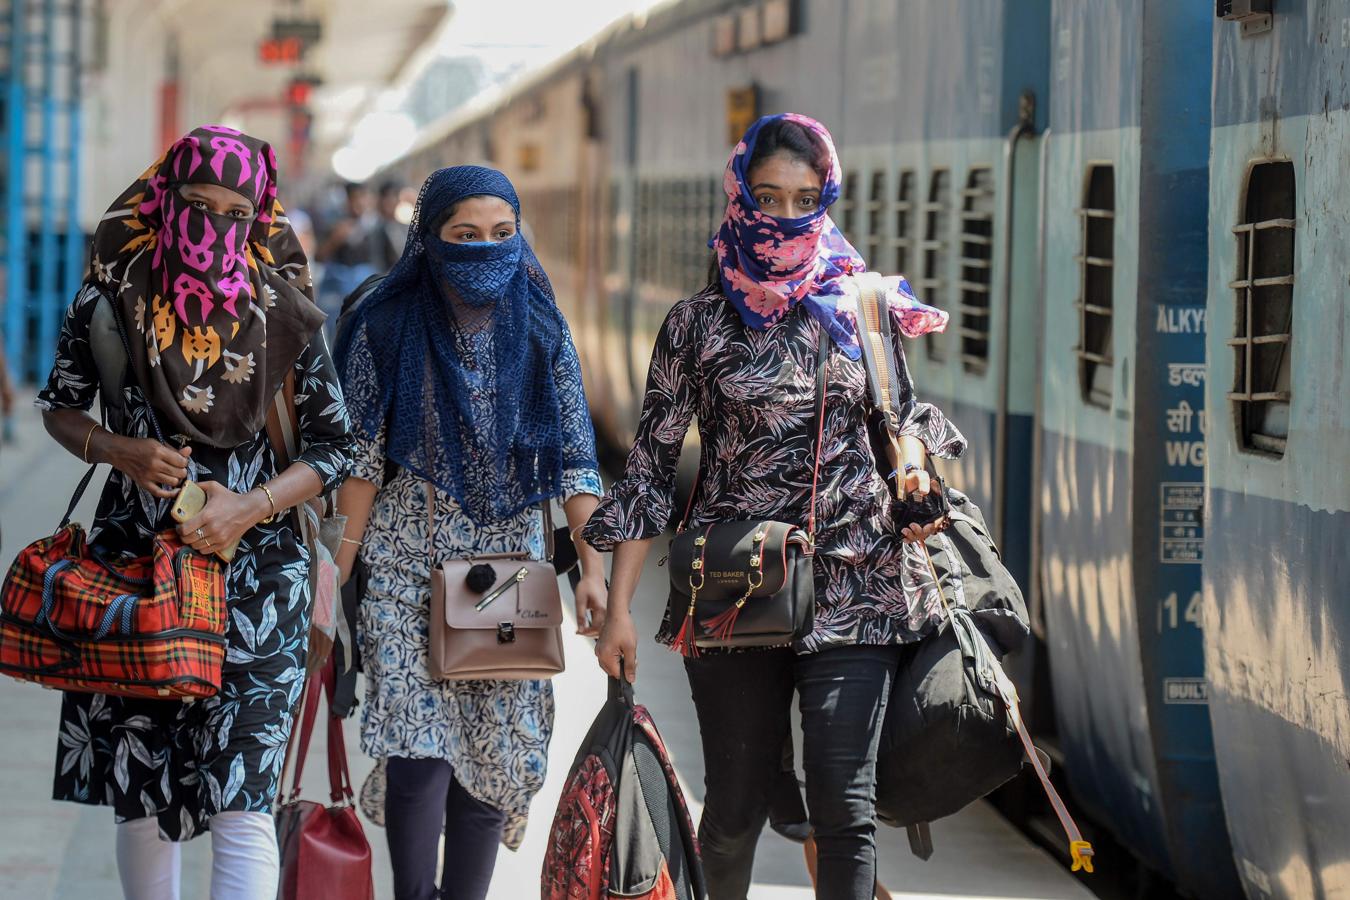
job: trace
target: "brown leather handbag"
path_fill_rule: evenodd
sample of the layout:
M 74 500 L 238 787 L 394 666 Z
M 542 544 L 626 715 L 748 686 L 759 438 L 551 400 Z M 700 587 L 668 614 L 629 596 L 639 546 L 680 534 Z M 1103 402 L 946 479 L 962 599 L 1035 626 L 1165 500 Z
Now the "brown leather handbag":
M 816 380 L 816 451 L 813 464 L 811 500 L 806 528 L 771 520 L 741 520 L 714 523 L 686 531 L 697 483 L 669 552 L 671 590 L 666 614 L 672 627 L 679 628 L 671 649 L 687 656 L 697 656 L 699 648 L 753 647 L 786 645 L 807 636 L 814 626 L 815 596 L 813 559 L 816 524 L 816 502 L 823 431 L 827 364 L 830 350 L 828 334 L 822 328 Z
M 522 554 L 494 554 L 444 561 L 433 567 L 428 654 L 429 672 L 433 678 L 452 680 L 524 680 L 549 678 L 565 670 L 562 635 L 563 615 L 557 572 L 553 566 L 554 532 L 549 502 L 541 503 L 547 558 L 543 562 Z M 429 537 L 435 534 L 435 490 L 427 484 Z

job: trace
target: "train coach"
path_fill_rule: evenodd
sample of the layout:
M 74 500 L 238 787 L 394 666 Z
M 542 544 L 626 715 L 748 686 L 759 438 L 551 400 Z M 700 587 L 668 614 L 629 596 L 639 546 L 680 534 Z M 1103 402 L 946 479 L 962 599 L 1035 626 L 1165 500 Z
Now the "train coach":
M 1192 897 L 1334 897 L 1350 890 L 1350 714 L 1346 691 L 1348 511 L 1346 266 L 1347 132 L 1350 7 L 1335 3 L 1182 3 L 1171 0 L 684 0 L 624 21 L 530 79 L 449 118 L 396 166 L 409 182 L 442 165 L 484 160 L 507 170 L 521 191 L 533 240 L 576 335 L 602 445 L 615 461 L 631 441 L 652 341 L 669 305 L 707 283 L 710 236 L 726 203 L 719 184 L 727 150 L 757 114 L 800 109 L 831 127 L 845 167 L 844 192 L 832 215 L 875 270 L 907 273 L 921 298 L 952 312 L 952 327 L 907 348 L 916 384 L 972 438 L 969 457 L 944 473 L 989 513 L 1007 562 L 1029 593 L 1035 642 L 1012 666 L 1042 743 L 1052 750 L 1077 806 L 1157 877 Z

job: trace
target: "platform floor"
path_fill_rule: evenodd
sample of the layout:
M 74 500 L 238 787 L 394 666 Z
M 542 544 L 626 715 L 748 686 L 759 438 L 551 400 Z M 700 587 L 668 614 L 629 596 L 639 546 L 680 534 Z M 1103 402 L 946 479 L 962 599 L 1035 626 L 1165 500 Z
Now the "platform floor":
M 49 801 L 59 695 L 0 677 L 0 900 L 115 900 L 120 894 L 113 854 L 112 816 L 106 809 Z M 933 826 L 935 854 L 927 863 L 911 856 L 903 832 L 884 828 L 879 835 L 881 879 L 898 898 L 1088 898 L 1093 895 L 1066 869 L 982 803 Z M 524 845 L 516 854 L 501 849 L 491 900 L 521 900 L 537 895 L 539 872 L 547 831 L 565 772 L 605 694 L 605 678 L 593 661 L 591 642 L 570 634 L 567 645 L 569 669 L 555 681 L 558 713 L 548 783 L 534 803 L 534 816 Z M 0 449 L 0 523 L 4 526 L 0 559 L 7 570 L 14 551 L 54 528 L 83 469 L 77 460 L 61 451 L 44 433 L 36 415 L 24 407 L 17 418 L 17 444 Z M 637 611 L 643 643 L 638 697 L 651 711 L 666 740 L 697 817 L 702 793 L 703 770 L 696 722 L 679 659 L 650 641 L 661 612 L 663 571 L 651 567 Z M 799 848 L 766 830 L 758 850 L 752 900 L 791 900 L 812 896 Z M 206 900 L 209 877 L 209 837 L 191 842 L 184 848 L 183 898 Z M 374 850 L 377 898 L 393 897 L 383 830 L 366 826 Z M 371 765 L 358 751 L 356 720 L 348 721 L 348 740 L 354 779 L 359 783 Z M 310 766 L 306 794 L 318 800 L 326 795 L 321 766 Z M 89 522 L 96 492 L 92 488 L 77 518 Z

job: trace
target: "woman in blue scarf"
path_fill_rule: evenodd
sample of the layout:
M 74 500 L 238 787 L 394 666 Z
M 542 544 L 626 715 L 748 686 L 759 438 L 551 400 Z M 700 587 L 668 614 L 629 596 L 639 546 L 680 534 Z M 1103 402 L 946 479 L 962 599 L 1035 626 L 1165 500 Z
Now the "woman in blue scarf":
M 398 900 L 436 897 L 436 849 L 444 826 L 447 850 L 440 881 L 460 899 L 486 896 L 499 841 L 514 849 L 521 841 L 528 804 L 544 781 L 554 699 L 549 681 L 454 681 L 433 679 L 427 672 L 430 561 L 524 551 L 542 560 L 545 542 L 538 503 L 561 497 L 571 528 L 587 522 L 601 492 L 593 435 L 576 352 L 546 276 L 520 232 L 520 203 L 508 178 L 491 168 L 460 166 L 436 171 L 424 183 L 402 258 L 342 328 L 337 352 L 358 445 L 352 478 L 339 496 L 339 510 L 349 517 L 339 564 L 346 576 L 359 556 L 371 572 L 359 619 L 368 698 L 362 709 L 362 749 L 381 763 L 361 794 L 367 815 L 386 823 Z M 584 634 L 597 634 L 604 615 L 606 592 L 600 554 L 581 544 L 582 579 L 576 591 L 578 625 Z M 434 535 L 428 544 L 428 485 L 434 493 Z

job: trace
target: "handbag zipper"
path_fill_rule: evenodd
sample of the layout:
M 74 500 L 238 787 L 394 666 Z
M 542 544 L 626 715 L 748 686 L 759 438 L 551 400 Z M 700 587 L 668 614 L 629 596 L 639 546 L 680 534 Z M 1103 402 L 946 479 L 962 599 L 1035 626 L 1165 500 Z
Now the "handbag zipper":
M 148 632 L 131 635 L 108 635 L 97 640 L 98 643 L 138 643 L 182 637 L 190 637 L 225 646 L 228 642 L 226 636 L 207 631 L 188 628 L 174 628 L 155 632 Z M 50 634 L 9 612 L 0 612 L 0 621 L 50 639 Z M 84 641 L 95 642 L 91 636 L 83 634 L 67 635 L 72 641 Z
M 486 595 L 475 605 L 475 610 L 481 612 L 511 587 L 522 583 L 529 574 L 529 567 L 522 566 L 513 576 Z

